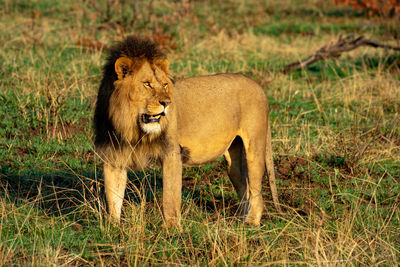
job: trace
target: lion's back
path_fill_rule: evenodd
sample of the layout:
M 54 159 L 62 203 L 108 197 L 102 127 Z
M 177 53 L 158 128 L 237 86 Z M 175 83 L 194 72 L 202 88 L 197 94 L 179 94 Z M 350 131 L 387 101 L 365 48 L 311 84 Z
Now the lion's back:
M 221 119 L 229 119 L 235 121 L 235 117 L 238 117 L 247 110 L 255 108 L 258 112 L 262 112 L 264 107 L 267 108 L 267 99 L 263 90 L 258 84 L 246 76 L 239 74 L 215 74 L 217 75 L 201 76 L 179 80 L 175 83 L 175 98 L 178 109 L 178 114 L 181 113 L 199 114 L 199 116 L 207 116 L 218 117 Z

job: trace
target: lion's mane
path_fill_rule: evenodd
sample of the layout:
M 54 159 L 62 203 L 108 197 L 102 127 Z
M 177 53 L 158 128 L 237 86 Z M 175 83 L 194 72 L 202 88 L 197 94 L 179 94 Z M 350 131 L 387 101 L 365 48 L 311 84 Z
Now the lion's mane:
M 124 41 L 114 44 L 109 50 L 109 54 L 103 69 L 103 77 L 99 88 L 98 93 L 94 117 L 95 145 L 97 150 L 111 147 L 119 151 L 129 146 L 138 148 L 138 152 L 147 154 L 159 155 L 165 144 L 165 134 L 162 134 L 155 139 L 144 135 L 138 137 L 130 143 L 122 137 L 124 133 L 117 132 L 110 117 L 110 99 L 115 89 L 114 83 L 118 78 L 115 69 L 115 63 L 118 58 L 123 57 L 127 57 L 133 60 L 138 58 L 146 60 L 152 64 L 155 60 L 165 58 L 165 55 L 157 48 L 156 44 L 148 39 L 141 38 L 134 36 L 129 36 Z M 131 118 L 118 118 L 121 120 L 128 120 Z M 139 140 L 141 144 L 139 148 L 137 143 Z M 137 123 L 135 120 L 130 123 Z

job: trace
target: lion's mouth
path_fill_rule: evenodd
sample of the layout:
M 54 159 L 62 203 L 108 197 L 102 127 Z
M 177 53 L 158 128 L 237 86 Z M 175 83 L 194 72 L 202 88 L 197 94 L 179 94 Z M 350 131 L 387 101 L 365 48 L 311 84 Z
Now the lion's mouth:
M 142 122 L 146 124 L 149 123 L 159 123 L 161 116 L 165 116 L 165 113 L 163 112 L 155 115 L 147 114 L 143 114 L 142 117 Z

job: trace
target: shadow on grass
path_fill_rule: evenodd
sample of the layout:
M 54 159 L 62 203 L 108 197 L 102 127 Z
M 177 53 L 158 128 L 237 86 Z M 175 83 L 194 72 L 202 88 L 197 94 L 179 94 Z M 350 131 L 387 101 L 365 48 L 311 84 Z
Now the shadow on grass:
M 91 172 L 81 172 L 72 170 L 66 171 L 43 171 L 35 170 L 20 172 L 14 171 L 3 165 L 0 169 L 0 197 L 6 198 L 10 201 L 19 204 L 31 203 L 36 207 L 42 210 L 49 215 L 53 214 L 62 216 L 72 214 L 79 210 L 84 205 L 89 205 L 99 212 L 106 212 L 105 205 L 104 187 L 101 173 Z M 125 196 L 130 202 L 152 201 L 156 196 L 156 192 L 160 191 L 162 183 L 159 171 L 149 171 L 147 172 L 129 172 L 129 176 L 128 189 Z
M 9 168 L 6 164 L 0 167 L 0 197 L 5 198 L 9 201 L 18 205 L 30 204 L 43 211 L 46 215 L 65 216 L 78 214 L 82 207 L 88 207 L 97 213 L 106 213 L 106 205 L 102 172 L 85 172 L 72 170 L 58 171 L 35 170 L 18 172 Z M 197 176 L 203 171 L 199 168 L 184 168 L 182 195 L 184 201 L 188 200 L 201 209 L 212 214 L 223 212 L 230 216 L 234 216 L 239 205 L 231 183 L 225 179 L 222 183 L 219 178 L 222 174 L 219 168 L 201 174 L 201 180 Z M 144 201 L 151 206 L 156 201 L 161 202 L 162 190 L 162 176 L 160 168 L 153 168 L 145 171 L 128 172 L 129 179 L 125 196 L 126 201 L 138 205 Z M 232 189 L 224 194 L 219 191 L 219 187 L 227 187 Z
M 48 215 L 65 216 L 80 214 L 81 209 L 88 207 L 96 213 L 106 213 L 106 209 L 102 173 L 94 171 L 86 172 L 72 170 L 60 171 L 35 170 L 20 172 L 15 171 L 4 165 L 0 169 L 0 196 L 18 205 L 29 204 L 33 205 Z M 326 179 L 333 175 L 331 168 L 337 168 L 341 173 L 349 175 L 350 162 L 346 158 L 342 158 L 336 155 L 326 155 L 326 159 L 317 160 L 318 164 L 305 158 L 294 156 L 277 156 L 275 163 L 275 168 L 278 185 L 280 203 L 286 205 L 304 216 L 310 213 L 310 200 L 306 196 L 311 196 L 311 190 L 325 190 L 325 194 L 333 194 L 329 190 L 329 184 Z M 225 160 L 197 168 L 183 168 L 182 193 L 183 203 L 192 203 L 199 209 L 208 213 L 212 217 L 222 213 L 229 217 L 234 217 L 238 207 L 238 199 L 235 191 L 227 176 Z M 129 181 L 125 195 L 126 202 L 139 205 L 145 201 L 150 207 L 157 206 L 156 202 L 161 203 L 162 189 L 162 177 L 161 168 L 154 167 L 144 171 L 128 172 Z M 275 212 L 266 175 L 262 190 L 267 211 Z M 322 164 L 324 168 L 317 167 Z

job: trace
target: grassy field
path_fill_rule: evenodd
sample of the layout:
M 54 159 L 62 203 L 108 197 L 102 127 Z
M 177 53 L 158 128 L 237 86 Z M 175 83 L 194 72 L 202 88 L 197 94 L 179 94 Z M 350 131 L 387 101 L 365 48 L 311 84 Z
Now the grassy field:
M 306 56 L 339 36 L 354 33 L 388 44 L 399 45 L 399 20 L 365 16 L 347 7 L 337 7 L 329 1 L 320 0 L 300 1 L 217 0 L 191 1 L 188 6 L 179 1 L 105 1 L 1 0 L 0 6 L 0 265 L 66 266 L 167 264 L 224 266 L 237 264 L 264 265 L 394 266 L 400 264 L 400 54 L 393 51 L 362 47 L 339 58 L 319 62 L 303 71 L 282 74 L 278 70 L 285 65 Z M 94 106 L 107 46 L 129 34 L 148 36 L 159 42 L 167 54 L 175 77 L 185 77 L 222 72 L 239 72 L 251 77 L 262 85 L 270 101 L 274 156 L 280 202 L 286 206 L 286 215 L 280 216 L 274 209 L 266 177 L 264 185 L 265 210 L 261 226 L 256 228 L 245 225 L 233 217 L 238 199 L 227 176 L 223 159 L 199 168 L 184 168 L 182 230 L 164 229 L 160 210 L 161 170 L 156 165 L 144 172 L 131 173 L 121 225 L 114 225 L 107 220 L 103 195 L 101 165 L 94 155 L 92 121 Z

